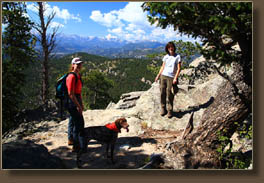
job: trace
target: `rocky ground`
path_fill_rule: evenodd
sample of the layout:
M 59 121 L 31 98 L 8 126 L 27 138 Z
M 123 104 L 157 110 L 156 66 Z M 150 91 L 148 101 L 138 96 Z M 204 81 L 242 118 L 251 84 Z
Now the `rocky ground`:
M 162 153 L 162 148 L 159 147 L 159 142 L 163 141 L 168 141 L 173 138 L 177 133 L 172 134 L 172 132 L 168 133 L 161 131 L 146 129 L 142 134 L 138 136 L 134 136 L 124 130 L 119 136 L 115 150 L 115 159 L 117 160 L 115 164 L 113 164 L 108 160 L 104 157 L 105 151 L 105 146 L 95 141 L 91 141 L 89 144 L 88 152 L 82 156 L 82 168 L 89 169 L 132 169 L 139 168 L 145 164 L 149 161 L 150 157 L 153 153 Z M 68 120 L 64 120 L 60 124 L 48 122 L 46 123 L 48 127 L 46 132 L 38 132 L 23 138 L 24 139 L 32 140 L 37 144 L 43 144 L 48 150 L 51 154 L 56 156 L 63 160 L 63 162 L 67 168 L 73 169 L 77 168 L 75 159 L 77 154 L 71 152 L 72 147 L 67 145 L 67 126 Z M 102 122 L 96 122 L 92 121 L 94 122 L 90 122 L 89 126 L 101 125 Z M 46 124 L 42 123 L 40 127 Z
M 141 135 L 135 136 L 131 126 L 132 132 L 126 132 L 126 129 L 120 133 L 115 149 L 115 157 L 116 163 L 112 164 L 108 159 L 104 157 L 105 151 L 105 146 L 95 141 L 91 141 L 89 144 L 88 152 L 82 156 L 82 168 L 87 169 L 135 169 L 144 166 L 150 159 L 151 155 L 156 154 L 162 154 L 164 150 L 163 145 L 179 136 L 182 132 L 160 130 L 156 130 L 146 127 L 142 127 Z M 77 169 L 76 160 L 76 154 L 72 152 L 72 147 L 67 145 L 67 128 L 68 120 L 65 120 L 59 123 L 51 121 L 45 121 L 37 124 L 27 132 L 27 135 L 23 137 L 19 136 L 21 140 L 29 140 L 37 144 L 44 145 L 50 154 L 61 159 L 63 163 L 63 167 L 69 169 Z M 96 119 L 94 120 L 89 120 L 89 124 L 86 123 L 86 126 L 91 126 L 102 125 L 102 121 Z M 9 140 L 5 139 L 3 144 L 13 142 L 11 134 Z M 86 111 L 85 114 L 87 120 L 87 114 L 94 112 L 92 111 Z M 95 111 L 98 113 L 105 113 L 102 111 Z M 36 131 L 30 135 L 30 131 Z M 110 111 L 112 112 L 119 113 L 116 111 Z M 13 136 L 13 138 L 17 138 L 17 136 Z M 103 115 L 107 117 L 107 114 Z

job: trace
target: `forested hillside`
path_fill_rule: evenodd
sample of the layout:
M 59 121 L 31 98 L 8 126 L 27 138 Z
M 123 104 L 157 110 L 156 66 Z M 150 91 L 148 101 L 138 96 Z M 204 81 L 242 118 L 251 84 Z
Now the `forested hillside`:
M 105 108 L 110 101 L 117 102 L 121 94 L 129 92 L 134 91 L 146 90 L 150 88 L 150 85 L 153 81 L 155 77 L 155 73 L 148 69 L 150 65 L 153 65 L 153 61 L 150 59 L 111 59 L 85 53 L 74 53 L 58 59 L 54 58 L 51 63 L 53 63 L 51 66 L 51 87 L 50 89 L 51 93 L 54 93 L 54 87 L 56 80 L 65 73 L 68 72 L 72 57 L 80 57 L 84 62 L 82 72 L 81 72 L 84 83 L 84 94 L 86 97 L 85 103 L 87 108 Z M 102 84 L 95 89 L 91 84 L 91 80 L 93 84 L 104 81 L 103 83 L 111 83 L 106 89 L 97 95 L 97 100 L 102 99 L 107 96 L 107 99 L 104 100 L 98 105 L 91 107 L 91 104 L 97 101 L 92 101 L 95 90 L 99 90 L 104 86 Z
M 55 100 L 55 86 L 57 79 L 63 75 L 68 72 L 71 65 L 71 61 L 73 57 L 80 57 L 84 62 L 82 72 L 82 76 L 84 83 L 84 91 L 89 91 L 91 96 L 92 89 L 87 85 L 89 85 L 88 81 L 91 73 L 98 73 L 97 78 L 92 82 L 99 82 L 100 76 L 101 76 L 105 79 L 110 80 L 112 85 L 105 92 L 109 94 L 109 98 L 105 101 L 95 108 L 105 108 L 110 101 L 117 102 L 121 94 L 133 91 L 138 91 L 150 89 L 150 85 L 153 81 L 155 77 L 155 73 L 149 68 L 155 64 L 161 66 L 161 60 L 157 61 L 150 59 L 112 59 L 104 57 L 79 52 L 79 53 L 70 54 L 60 58 L 53 58 L 50 63 L 50 78 L 49 76 L 50 84 L 50 98 Z M 30 108 L 37 107 L 40 103 L 40 97 L 41 77 L 39 73 L 41 72 L 41 66 L 39 62 L 35 61 L 25 70 L 26 74 L 26 84 L 23 90 L 27 98 L 28 98 L 23 105 L 31 104 Z M 91 103 L 88 98 L 85 101 L 87 108 L 90 108 L 88 104 L 92 104 Z

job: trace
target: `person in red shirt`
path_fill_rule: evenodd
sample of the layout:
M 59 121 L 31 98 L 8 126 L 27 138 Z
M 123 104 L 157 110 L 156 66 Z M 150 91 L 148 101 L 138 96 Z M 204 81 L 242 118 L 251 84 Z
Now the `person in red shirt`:
M 87 148 L 86 144 L 85 139 L 86 138 L 82 137 L 82 132 L 84 128 L 84 123 L 83 112 L 84 108 L 82 100 L 81 91 L 82 93 L 82 83 L 80 73 L 80 69 L 81 71 L 83 61 L 80 60 L 80 58 L 73 58 L 72 61 L 71 72 L 74 72 L 75 74 L 71 73 L 67 76 L 66 80 L 66 84 L 68 92 L 68 105 L 67 107 L 70 114 L 69 125 L 69 129 L 71 124 L 72 125 L 73 131 L 72 130 L 73 140 L 73 152 L 77 152 L 81 150 L 85 152 Z M 77 79 L 77 83 L 76 84 L 76 79 Z M 77 75 L 78 79 L 76 78 Z

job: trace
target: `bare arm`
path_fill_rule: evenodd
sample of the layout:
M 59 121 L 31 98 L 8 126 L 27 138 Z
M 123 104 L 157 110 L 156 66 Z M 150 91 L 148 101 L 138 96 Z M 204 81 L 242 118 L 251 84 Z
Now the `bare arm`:
M 174 84 L 178 83 L 177 82 L 177 79 L 179 75 L 181 68 L 181 63 L 178 63 L 177 70 L 177 71 L 174 78 L 173 83 Z
M 155 79 L 155 82 L 157 82 L 160 77 L 160 75 L 161 75 L 163 71 L 165 66 L 165 62 L 163 62 L 163 63 L 158 74 Z

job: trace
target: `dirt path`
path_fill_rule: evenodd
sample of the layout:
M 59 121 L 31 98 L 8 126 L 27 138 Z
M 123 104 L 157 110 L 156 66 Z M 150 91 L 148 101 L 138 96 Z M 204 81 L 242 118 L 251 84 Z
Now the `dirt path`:
M 131 136 L 131 134 L 126 132 L 126 130 L 122 130 L 117 141 L 115 148 L 115 156 L 116 163 L 112 165 L 111 161 L 104 157 L 105 153 L 105 145 L 100 144 L 96 141 L 90 141 L 88 147 L 88 152 L 82 155 L 81 159 L 82 161 L 82 168 L 85 169 L 136 169 L 141 167 L 149 161 L 151 154 L 156 153 L 154 154 L 162 153 L 164 144 L 174 139 L 178 134 L 174 132 L 156 131 L 148 129 L 144 129 L 144 133 L 139 136 Z M 76 154 L 71 152 L 72 146 L 67 146 L 67 131 L 68 119 L 59 123 L 53 122 L 46 122 L 38 124 L 37 128 L 43 128 L 40 131 L 24 138 L 25 139 L 29 139 L 33 141 L 38 144 L 43 144 L 49 151 L 53 155 L 57 156 L 62 159 L 64 164 L 66 168 L 71 169 L 77 169 L 76 162 Z M 126 146 L 123 148 L 121 147 Z

